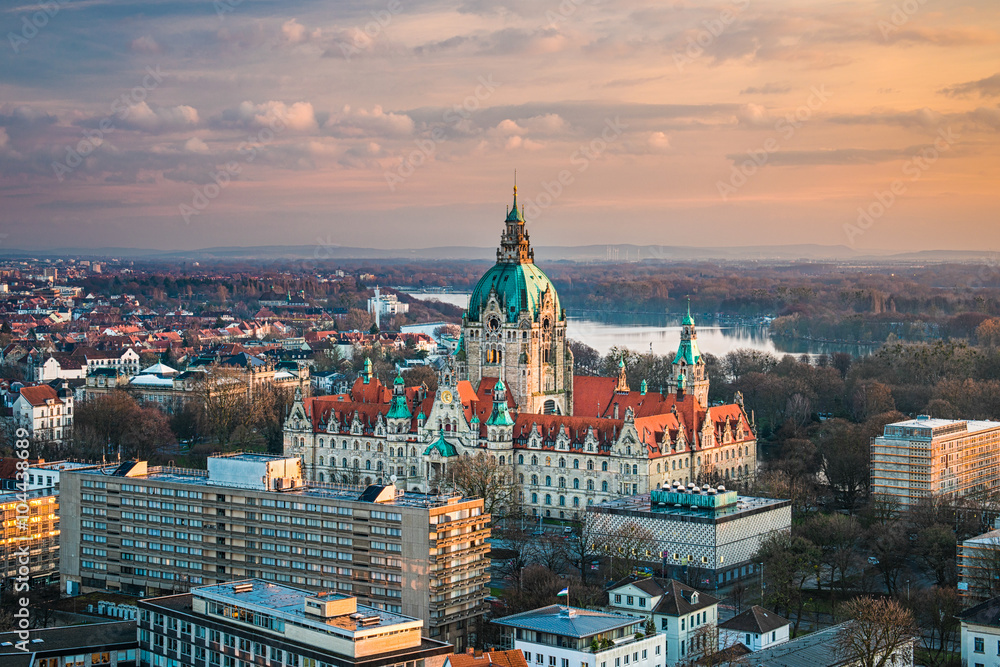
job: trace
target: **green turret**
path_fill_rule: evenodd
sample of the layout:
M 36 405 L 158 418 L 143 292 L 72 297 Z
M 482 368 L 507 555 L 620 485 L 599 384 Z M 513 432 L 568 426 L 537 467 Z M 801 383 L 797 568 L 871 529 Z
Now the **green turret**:
M 512 426 L 514 422 L 508 410 L 506 394 L 506 389 L 502 380 L 498 379 L 496 384 L 493 389 L 494 395 L 493 411 L 487 421 L 487 426 Z

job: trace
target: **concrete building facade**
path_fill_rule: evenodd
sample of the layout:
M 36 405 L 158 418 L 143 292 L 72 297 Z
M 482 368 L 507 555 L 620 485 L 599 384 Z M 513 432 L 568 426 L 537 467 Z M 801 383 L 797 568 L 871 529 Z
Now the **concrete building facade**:
M 104 589 L 144 596 L 185 592 L 196 586 L 253 578 L 316 589 L 324 588 L 359 597 L 375 608 L 424 619 L 430 636 L 464 648 L 474 635 L 488 589 L 489 515 L 484 513 L 482 499 L 403 493 L 391 485 L 360 487 L 305 482 L 298 459 L 248 453 L 210 457 L 208 470 L 161 468 L 134 461 L 103 471 L 63 472 L 60 491 L 64 500 L 62 573 L 68 593 Z

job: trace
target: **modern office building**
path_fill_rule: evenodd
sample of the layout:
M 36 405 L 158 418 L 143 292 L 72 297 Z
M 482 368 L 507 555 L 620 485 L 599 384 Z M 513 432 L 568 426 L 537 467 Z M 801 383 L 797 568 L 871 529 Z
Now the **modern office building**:
M 545 607 L 496 619 L 492 622 L 501 627 L 503 648 L 520 650 L 528 664 L 546 667 L 623 667 L 623 663 L 633 667 L 662 667 L 666 666 L 666 636 L 659 632 L 646 636 L 646 618 L 636 615 L 590 610 L 558 605 Z
M 791 501 L 738 496 L 736 492 L 719 487 L 674 484 L 645 494 L 613 500 L 587 508 L 587 520 L 595 540 L 603 545 L 607 557 L 625 556 L 657 568 L 667 575 L 697 587 L 713 589 L 740 578 L 752 576 L 755 571 L 752 558 L 766 538 L 774 533 L 790 531 L 791 521 Z
M 657 630 L 664 635 L 666 665 L 697 660 L 715 640 L 714 629 L 717 623 L 719 599 L 674 580 L 647 576 L 633 575 L 608 587 L 609 607 L 614 611 L 644 615 L 652 619 Z
M 486 606 L 490 516 L 483 513 L 483 499 L 404 493 L 393 486 L 352 487 L 303 481 L 299 459 L 256 454 L 233 454 L 209 457 L 207 470 L 149 467 L 145 461 L 132 461 L 101 471 L 62 472 L 60 491 L 64 502 L 62 572 L 68 593 L 104 589 L 145 596 L 186 592 L 196 586 L 253 578 L 317 589 L 324 588 L 355 596 L 378 610 L 424 619 L 430 637 L 466 647 Z
M 10 667 L 137 667 L 137 630 L 135 621 L 117 621 L 72 626 L 32 629 L 26 642 L 22 643 L 18 632 L 0 633 L 0 665 Z
M 51 489 L 24 491 L 0 491 L 0 516 L 2 520 L 0 548 L 0 587 L 8 588 L 16 577 L 21 576 L 21 568 L 27 565 L 32 585 L 55 582 L 59 575 L 60 527 L 58 491 Z
M 359 604 L 355 597 L 335 592 L 312 592 L 257 579 L 229 583 L 195 587 L 189 593 L 139 600 L 138 636 L 141 664 L 146 665 L 181 665 L 195 667 L 229 666 L 250 664 L 295 667 L 436 667 L 442 665 L 454 648 L 448 643 L 422 637 L 423 622 L 418 619 Z
M 913 419 L 886 425 L 882 436 L 874 437 L 871 444 L 871 493 L 887 496 L 904 508 L 930 496 L 938 496 L 955 499 L 975 494 L 995 492 L 1000 484 L 1000 422 L 937 419 L 922 415 Z

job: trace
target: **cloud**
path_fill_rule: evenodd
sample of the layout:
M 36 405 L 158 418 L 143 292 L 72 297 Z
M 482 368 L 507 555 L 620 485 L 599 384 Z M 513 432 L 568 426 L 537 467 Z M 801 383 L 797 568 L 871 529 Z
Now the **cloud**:
M 45 126 L 55 124 L 58 120 L 57 116 L 41 111 L 29 106 L 23 105 L 15 107 L 5 104 L 0 107 L 0 126 L 20 128 L 24 128 L 32 126 Z
M 130 44 L 130 49 L 133 53 L 146 54 L 157 54 L 162 53 L 163 50 L 161 46 L 152 36 L 147 35 L 134 39 Z
M 412 52 L 417 55 L 427 55 L 445 51 L 465 50 L 478 55 L 539 55 L 555 53 L 566 49 L 572 44 L 568 36 L 555 27 L 528 29 L 510 27 L 491 32 L 480 32 L 454 36 L 415 46 Z
M 973 81 L 963 83 L 941 89 L 939 93 L 952 97 L 967 97 L 975 94 L 981 97 L 994 97 L 1000 95 L 1000 72 L 989 77 Z
M 124 128 L 154 133 L 188 129 L 197 126 L 200 122 L 197 110 L 191 106 L 181 105 L 170 107 L 152 107 L 144 101 L 125 109 L 119 114 L 117 124 Z
M 758 87 L 748 87 L 740 91 L 739 95 L 744 95 L 753 94 L 758 95 L 781 94 L 792 91 L 792 87 L 784 84 L 770 82 Z
M 312 103 L 302 101 L 289 104 L 281 101 L 271 100 L 263 103 L 256 104 L 250 101 L 244 101 L 236 108 L 223 111 L 221 121 L 223 125 L 256 129 L 261 128 L 269 128 L 276 131 L 286 128 L 297 131 L 306 131 L 318 129 L 319 125 Z
M 737 113 L 737 118 L 742 125 L 757 126 L 767 125 L 769 122 L 768 114 L 766 108 L 757 104 L 750 103 L 741 106 Z
M 943 47 L 993 44 L 1000 41 L 1000 36 L 995 32 L 976 27 L 956 28 L 943 28 L 916 27 L 912 28 L 904 28 L 894 31 L 887 31 L 883 38 L 887 42 L 910 42 L 930 44 Z
M 198 137 L 192 137 L 184 143 L 184 150 L 191 153 L 208 154 L 210 150 L 206 143 Z
M 775 166 L 855 165 L 873 164 L 913 158 L 926 148 L 933 148 L 933 144 L 927 144 L 898 149 L 865 149 L 861 148 L 802 150 L 781 150 L 770 154 L 767 164 Z M 746 160 L 746 153 L 726 154 L 726 158 L 735 163 Z
M 930 108 L 924 108 L 908 111 L 876 111 L 866 114 L 857 114 L 833 116 L 828 119 L 830 123 L 845 125 L 873 125 L 877 124 L 892 125 L 907 128 L 934 128 L 940 126 L 946 117 Z
M 390 112 L 385 112 L 381 106 L 376 105 L 370 111 L 363 108 L 355 109 L 348 105 L 342 108 L 340 112 L 331 114 L 324 127 L 337 137 L 406 137 L 412 135 L 414 130 L 414 121 L 409 115 Z
M 670 141 L 668 136 L 662 132 L 658 131 L 650 134 L 649 138 L 647 140 L 647 144 L 652 148 L 658 150 L 666 150 L 670 148 Z
M 281 38 L 285 43 L 292 44 L 298 44 L 321 38 L 321 29 L 317 28 L 311 31 L 306 28 L 293 17 L 281 25 Z

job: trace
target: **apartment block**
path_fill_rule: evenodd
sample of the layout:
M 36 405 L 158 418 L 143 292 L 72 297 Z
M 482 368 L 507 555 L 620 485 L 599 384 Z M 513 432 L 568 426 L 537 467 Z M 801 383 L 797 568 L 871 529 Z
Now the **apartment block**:
M 57 579 L 59 574 L 60 528 L 58 490 L 0 491 L 0 516 L 2 520 L 2 529 L 0 545 L 0 585 L 6 589 L 16 581 L 23 582 L 19 577 L 25 576 L 24 566 L 33 586 L 43 583 L 49 583 Z
M 922 415 L 913 419 L 886 425 L 883 434 L 873 439 L 871 445 L 871 492 L 892 498 L 904 509 L 926 497 L 937 496 L 954 499 L 972 495 L 995 492 L 1000 484 L 1000 422 L 937 419 Z
M 202 667 L 246 665 L 252 664 L 272 667 L 439 667 L 453 651 L 451 644 L 422 637 L 423 622 L 418 619 L 362 605 L 355 597 L 327 591 L 312 592 L 272 582 L 256 579 L 197 587 L 187 593 L 139 601 L 138 639 L 141 665 Z
M 360 598 L 377 610 L 416 617 L 426 622 L 429 637 L 463 647 L 471 643 L 488 594 L 489 515 L 484 513 L 482 499 L 403 492 L 392 485 L 360 487 L 303 481 L 300 459 L 254 454 L 210 456 L 207 471 L 150 466 L 144 461 L 131 461 L 107 470 L 64 471 L 61 476 L 63 543 L 62 573 L 68 593 L 108 589 L 141 596 L 170 595 L 197 587 L 251 578 L 314 589 L 327 589 Z

